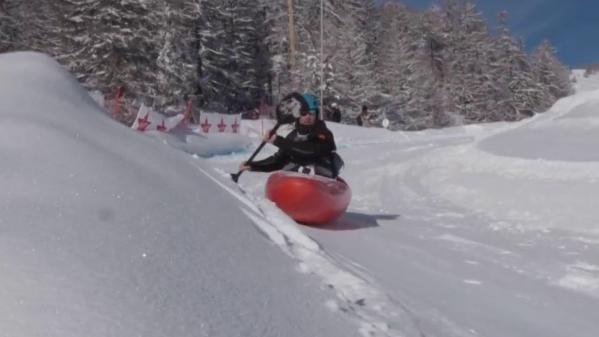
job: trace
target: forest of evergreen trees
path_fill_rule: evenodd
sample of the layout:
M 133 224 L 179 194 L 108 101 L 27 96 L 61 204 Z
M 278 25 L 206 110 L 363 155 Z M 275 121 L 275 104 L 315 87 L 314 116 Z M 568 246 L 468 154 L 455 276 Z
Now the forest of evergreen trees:
M 237 112 L 254 108 L 262 101 L 273 103 L 290 91 L 311 91 L 319 94 L 322 84 L 325 102 L 336 101 L 343 109 L 343 120 L 352 123 L 360 106 L 366 104 L 380 117 L 388 117 L 392 129 L 410 130 L 491 121 L 514 121 L 546 109 L 557 99 L 571 93 L 570 72 L 557 59 L 553 48 L 546 40 L 527 56 L 522 41 L 512 36 L 506 25 L 506 13 L 499 13 L 496 24 L 488 25 L 472 3 L 460 0 L 446 0 L 424 11 L 417 11 L 396 3 L 376 7 L 373 0 L 324 0 L 324 61 L 320 56 L 320 0 L 0 0 L 0 52 L 34 50 L 50 54 L 77 76 L 87 89 L 100 91 L 109 97 L 118 87 L 124 87 L 129 102 L 149 101 L 158 108 L 180 104 L 185 97 L 193 98 L 197 106 L 229 112 Z M 293 26 L 289 19 L 289 3 L 293 4 Z

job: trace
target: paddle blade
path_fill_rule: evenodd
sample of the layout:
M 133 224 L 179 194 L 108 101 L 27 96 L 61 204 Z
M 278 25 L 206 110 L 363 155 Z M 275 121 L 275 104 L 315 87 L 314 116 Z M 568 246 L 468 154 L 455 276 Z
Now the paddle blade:
M 243 171 L 241 171 L 237 173 L 231 173 L 230 175 L 232 180 L 236 183 L 238 182 L 239 178 Z

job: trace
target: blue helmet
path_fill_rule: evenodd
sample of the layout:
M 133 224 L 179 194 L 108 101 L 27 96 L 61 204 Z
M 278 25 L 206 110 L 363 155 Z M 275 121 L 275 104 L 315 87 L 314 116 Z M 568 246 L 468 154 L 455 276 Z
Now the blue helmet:
M 318 99 L 315 95 L 308 93 L 306 93 L 302 95 L 302 96 L 308 106 L 308 111 L 312 111 L 316 112 L 317 117 L 318 116 L 319 108 Z
M 276 108 L 277 116 L 278 121 L 287 121 L 284 123 L 289 123 L 291 120 L 296 119 L 309 112 L 315 112 L 315 115 L 318 119 L 319 109 L 318 100 L 316 96 L 308 93 L 302 95 L 296 92 L 293 92 L 283 98 Z

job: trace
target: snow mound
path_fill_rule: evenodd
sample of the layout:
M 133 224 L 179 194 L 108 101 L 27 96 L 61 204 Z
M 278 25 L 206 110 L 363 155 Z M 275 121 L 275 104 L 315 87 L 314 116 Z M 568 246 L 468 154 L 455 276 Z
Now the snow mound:
M 241 152 L 245 152 L 249 147 L 255 143 L 250 137 L 237 134 L 227 133 L 201 134 L 188 129 L 176 128 L 167 133 L 159 131 L 147 131 L 143 133 L 158 139 L 168 145 L 192 155 L 205 158 L 220 155 L 226 155 Z
M 595 150 L 599 140 L 599 90 L 589 91 L 565 98 L 557 102 L 549 111 L 530 120 L 516 125 L 517 127 L 512 130 L 484 140 L 480 145 L 481 149 L 498 155 L 534 159 L 560 161 L 599 161 L 599 153 Z
M 596 224 L 599 214 L 594 197 L 599 191 L 599 156 L 596 150 L 599 139 L 599 90 L 583 92 L 560 100 L 548 111 L 528 120 L 513 124 L 472 143 L 434 152 L 419 160 L 411 169 L 422 172 L 422 183 L 433 192 L 465 209 L 484 214 L 513 230 L 542 229 L 559 229 L 582 232 L 592 235 L 599 235 Z
M 595 73 L 587 76 L 585 76 L 585 70 L 581 69 L 573 69 L 572 72 L 572 77 L 575 81 L 574 86 L 576 92 L 581 93 L 586 91 L 590 91 L 599 90 L 599 73 Z
M 74 78 L 48 56 L 32 53 L 0 54 L 0 186 L 0 299 L 0 331 L 7 336 L 89 337 L 102 336 L 348 336 L 357 335 L 358 327 L 325 306 L 334 293 L 319 288 L 319 283 L 313 276 L 297 273 L 291 266 L 293 261 L 265 240 L 246 214 L 260 217 L 253 209 L 236 200 L 215 183 L 214 172 L 202 161 L 131 130 L 107 117 Z

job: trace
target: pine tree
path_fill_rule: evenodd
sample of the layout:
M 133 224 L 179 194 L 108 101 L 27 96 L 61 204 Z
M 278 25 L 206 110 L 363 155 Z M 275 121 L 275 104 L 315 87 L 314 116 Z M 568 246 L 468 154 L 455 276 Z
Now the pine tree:
M 405 53 L 411 46 L 405 46 L 410 44 L 408 32 L 409 28 L 408 17 L 410 14 L 406 8 L 396 4 L 385 4 L 381 18 L 381 28 L 378 39 L 380 43 L 377 47 L 377 62 L 375 66 L 376 72 L 381 82 L 381 88 L 385 94 L 393 96 L 399 96 L 401 92 L 405 87 L 406 79 L 404 72 L 410 68 L 401 63 L 411 58 Z
M 271 65 L 269 74 L 270 74 L 269 96 L 271 96 L 271 103 L 277 101 L 289 92 L 294 90 L 291 85 L 291 79 L 289 53 L 289 32 L 287 8 L 287 1 L 280 1 L 260 0 L 260 6 L 263 10 L 264 20 L 263 27 L 265 35 L 264 42 L 264 47 L 267 51 L 268 61 Z
M 0 0 L 0 51 L 6 51 L 28 49 L 26 46 L 31 45 L 31 39 L 26 39 L 25 26 L 25 14 L 27 11 L 28 4 L 21 0 Z
M 486 119 L 485 113 L 488 106 L 489 97 L 492 93 L 488 86 L 487 65 L 487 55 L 485 51 L 489 50 L 490 39 L 485 22 L 477 11 L 474 5 L 470 3 L 452 3 L 445 14 L 451 18 L 447 30 L 447 42 L 450 47 L 450 58 L 448 56 L 446 85 L 451 98 L 451 108 L 456 112 L 466 121 L 480 121 Z
M 106 0 L 68 0 L 72 6 L 73 10 L 69 12 L 66 18 L 71 27 L 68 44 L 72 46 L 73 51 L 69 56 L 69 63 L 85 86 L 96 88 L 106 93 L 117 87 L 126 86 L 127 92 L 154 99 L 157 93 L 154 84 L 156 80 L 155 75 L 157 71 L 156 62 L 160 48 L 156 40 L 157 26 L 161 19 L 156 14 L 157 0 L 124 0 L 117 2 Z
M 511 72 L 513 77 L 509 84 L 509 87 L 512 94 L 515 107 L 518 113 L 517 120 L 529 116 L 533 112 L 542 112 L 549 108 L 553 102 L 544 87 L 540 83 L 535 81 L 528 57 L 524 52 L 523 42 L 519 40 L 515 55 Z
M 500 32 L 491 49 L 489 64 L 489 75 L 492 81 L 492 88 L 489 92 L 491 106 L 487 106 L 485 111 L 490 113 L 486 120 L 492 121 L 507 120 L 518 120 L 530 115 L 534 111 L 541 109 L 547 100 L 544 89 L 533 78 L 529 63 L 521 41 L 517 41 L 512 37 L 506 24 L 507 12 L 498 13 L 499 30 Z
M 342 25 L 341 18 L 336 11 L 345 12 L 343 2 L 334 3 L 330 0 L 324 0 L 324 36 L 320 35 L 321 11 L 321 5 L 320 0 L 306 0 L 304 1 L 294 1 L 294 11 L 297 15 L 295 20 L 296 24 L 298 55 L 297 53 L 295 66 L 291 68 L 292 82 L 297 91 L 307 91 L 318 94 L 322 85 L 325 97 L 333 95 L 331 85 L 336 79 L 332 58 L 336 50 L 335 40 L 339 35 Z M 326 47 L 322 56 L 320 52 L 321 38 Z
M 403 120 L 411 122 L 404 124 L 403 129 L 414 130 L 435 127 L 441 127 L 455 124 L 451 97 L 448 86 L 448 71 L 451 60 L 451 51 L 447 16 L 442 7 L 434 6 L 422 14 L 417 22 L 413 24 L 418 29 L 408 30 L 414 37 L 410 39 L 412 45 L 408 47 L 410 57 L 408 57 L 410 67 L 406 93 L 406 101 L 403 115 L 408 117 Z
M 372 76 L 374 72 L 374 64 L 372 56 L 372 51 L 368 50 L 369 44 L 367 39 L 370 33 L 368 24 L 369 16 L 369 8 L 373 6 L 372 1 L 364 0 L 356 0 L 345 3 L 348 14 L 342 24 L 340 35 L 336 39 L 337 43 L 336 47 L 328 53 L 335 73 L 335 80 L 331 84 L 332 94 L 350 102 L 357 108 L 364 104 L 371 105 L 378 92 L 377 84 Z
M 443 124 L 443 116 L 437 111 L 440 101 L 439 79 L 437 75 L 437 58 L 439 50 L 436 46 L 436 40 L 432 38 L 430 26 L 426 22 L 428 17 L 396 4 L 386 4 L 382 11 L 381 20 L 381 26 L 377 40 L 380 41 L 376 51 L 377 61 L 375 69 L 381 80 L 381 85 L 387 106 L 384 112 L 385 117 L 390 120 L 390 129 L 404 129 L 411 130 L 432 127 L 436 123 Z
M 0 51 L 27 49 L 48 53 L 73 71 L 86 87 L 111 92 L 117 87 L 126 86 L 131 99 L 137 96 L 152 98 L 159 107 L 179 103 L 184 96 L 198 96 L 206 103 L 218 103 L 230 112 L 254 107 L 263 99 L 272 104 L 291 91 L 311 91 L 317 95 L 323 89 L 325 102 L 333 97 L 343 106 L 358 108 L 366 102 L 374 113 L 382 106 L 381 112 L 391 120 L 391 129 L 417 129 L 496 120 L 518 120 L 533 111 L 542 111 L 557 99 L 572 92 L 568 70 L 558 61 L 553 48 L 545 41 L 528 59 L 520 41 L 513 37 L 505 24 L 505 13 L 500 17 L 499 36 L 492 38 L 475 6 L 464 0 L 447 0 L 423 12 L 413 11 L 394 2 L 378 9 L 371 0 L 324 0 L 324 36 L 320 33 L 321 0 L 292 0 L 295 45 L 291 48 L 288 1 L 250 0 L 243 2 L 232 0 L 55 0 L 0 0 Z M 344 120 L 349 122 L 351 114 L 345 113 Z
M 253 70 L 249 75 L 254 84 L 251 90 L 251 98 L 254 104 L 262 102 L 272 103 L 273 99 L 272 95 L 273 85 L 272 63 L 270 47 L 267 38 L 269 34 L 269 27 L 267 23 L 267 10 L 265 6 L 257 6 L 253 13 L 255 25 L 255 29 L 251 31 L 248 40 L 253 62 L 251 67 Z
M 557 59 L 555 50 L 551 45 L 548 40 L 544 40 L 533 52 L 531 56 L 532 71 L 536 80 L 547 89 L 550 95 L 555 99 L 567 96 L 573 91 L 569 76 L 570 73 L 568 69 Z
M 59 51 L 63 37 L 61 33 L 62 25 L 62 18 L 63 6 L 62 1 L 52 2 L 37 0 L 0 0 L 0 45 L 2 45 L 2 29 L 8 29 L 8 33 L 5 37 L 11 45 L 10 50 L 32 50 L 46 53 L 56 57 L 60 54 Z
M 4 36 L 9 39 L 12 49 L 19 50 L 33 50 L 46 52 L 52 54 L 52 44 L 56 42 L 56 34 L 53 34 L 57 28 L 57 23 L 60 16 L 59 3 L 51 2 L 40 0 L 4 0 L 0 2 L 0 37 L 4 31 Z
M 202 62 L 202 73 L 206 78 L 202 89 L 205 102 L 219 103 L 228 111 L 237 111 L 254 102 L 253 93 L 257 90 L 256 75 L 256 69 L 254 65 L 255 50 L 256 46 L 253 37 L 256 33 L 255 21 L 260 18 L 256 10 L 258 2 L 256 0 L 241 2 L 230 0 L 225 1 L 215 0 L 207 0 L 202 3 L 201 28 L 201 40 L 200 55 Z
M 17 22 L 13 16 L 8 12 L 6 4 L 4 0 L 0 0 L 0 53 L 16 49 L 15 42 L 16 44 L 18 31 Z
M 195 33 L 200 13 L 200 7 L 198 1 L 186 1 L 181 4 L 165 2 L 160 2 L 161 23 L 158 44 L 160 48 L 157 59 L 157 75 L 156 90 L 158 98 L 162 106 L 176 104 L 186 97 L 193 97 L 198 94 L 198 50 Z

